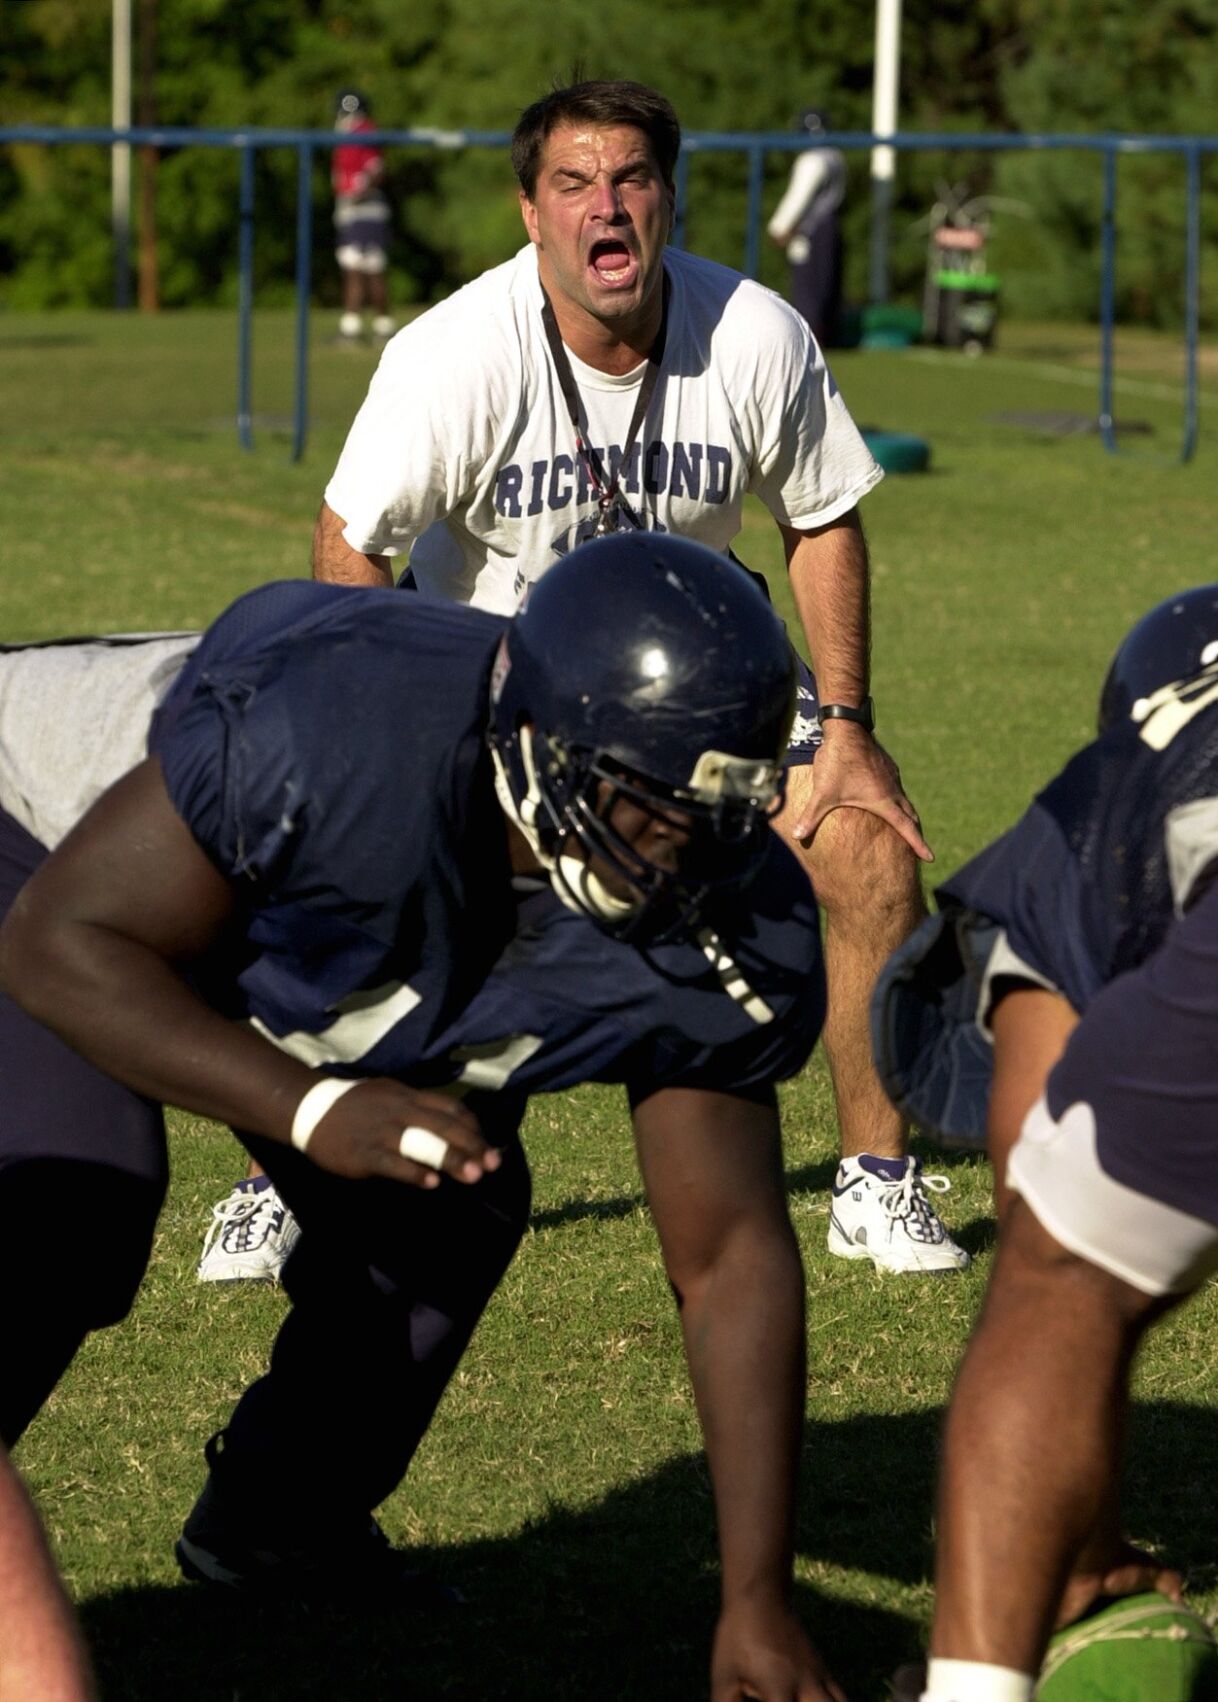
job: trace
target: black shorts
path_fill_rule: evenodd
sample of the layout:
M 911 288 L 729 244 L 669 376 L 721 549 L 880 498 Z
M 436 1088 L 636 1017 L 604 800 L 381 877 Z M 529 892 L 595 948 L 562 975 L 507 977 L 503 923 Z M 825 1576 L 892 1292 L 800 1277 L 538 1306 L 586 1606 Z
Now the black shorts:
M 107 1167 L 162 1188 L 168 1171 L 161 1109 L 103 1074 L 5 996 L 0 996 L 0 1168 L 26 1159 L 70 1159 Z M 0 916 L 5 915 L 23 884 L 47 856 L 47 850 L 4 810 L 0 810 Z

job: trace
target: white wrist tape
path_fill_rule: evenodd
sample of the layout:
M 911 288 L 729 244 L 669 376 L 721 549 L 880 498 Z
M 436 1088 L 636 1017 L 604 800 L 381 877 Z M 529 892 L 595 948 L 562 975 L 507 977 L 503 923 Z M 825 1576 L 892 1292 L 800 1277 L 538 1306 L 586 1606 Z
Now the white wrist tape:
M 296 1107 L 291 1128 L 291 1144 L 301 1152 L 306 1152 L 312 1136 L 318 1124 L 333 1105 L 346 1093 L 358 1085 L 358 1081 L 327 1076 L 316 1082 L 303 1096 Z
M 442 1167 L 449 1143 L 431 1131 L 418 1126 L 407 1126 L 402 1132 L 399 1143 L 399 1151 L 402 1157 L 412 1160 L 437 1171 Z
M 927 1683 L 920 1702 L 1031 1702 L 1034 1689 L 1034 1676 L 1005 1667 L 982 1663 L 932 1657 L 928 1664 Z

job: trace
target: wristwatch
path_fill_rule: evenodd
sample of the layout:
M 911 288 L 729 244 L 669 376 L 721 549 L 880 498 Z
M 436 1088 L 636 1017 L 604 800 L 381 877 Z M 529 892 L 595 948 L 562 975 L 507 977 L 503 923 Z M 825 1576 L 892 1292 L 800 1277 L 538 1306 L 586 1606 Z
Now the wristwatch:
M 874 731 L 875 723 L 875 711 L 874 702 L 871 696 L 866 696 L 857 707 L 840 704 L 824 704 L 819 707 L 818 718 L 822 721 L 827 719 L 838 718 L 858 723 L 870 732 Z

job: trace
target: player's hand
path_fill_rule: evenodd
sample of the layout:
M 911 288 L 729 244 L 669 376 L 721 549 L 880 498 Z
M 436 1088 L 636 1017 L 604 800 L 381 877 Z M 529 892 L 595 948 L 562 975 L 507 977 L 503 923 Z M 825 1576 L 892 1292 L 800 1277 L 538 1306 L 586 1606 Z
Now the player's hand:
M 477 1183 L 485 1173 L 499 1168 L 500 1154 L 483 1140 L 476 1117 L 466 1106 L 441 1093 L 415 1090 L 389 1078 L 374 1078 L 360 1083 L 336 1101 L 317 1123 L 308 1142 L 307 1157 L 331 1173 L 354 1179 L 377 1177 L 423 1188 L 437 1187 L 442 1173 L 462 1183 Z M 427 1163 L 409 1153 L 427 1153 Z M 442 1151 L 429 1136 L 444 1143 Z
M 846 1702 L 845 1693 L 832 1677 L 793 1613 L 782 1604 L 769 1608 L 753 1603 L 724 1609 L 717 1627 L 712 1655 L 711 1702 L 821 1702 Z
M 1121 1539 L 1115 1542 L 1109 1552 L 1100 1556 L 1085 1556 L 1068 1580 L 1064 1589 L 1055 1625 L 1059 1629 L 1076 1621 L 1099 1599 L 1129 1595 L 1149 1591 L 1157 1591 L 1178 1605 L 1183 1605 L 1183 1581 L 1181 1575 L 1153 1554 Z
M 784 813 L 792 825 L 792 836 L 805 844 L 811 841 L 824 819 L 834 810 L 844 807 L 863 808 L 889 823 L 922 861 L 931 862 L 935 856 L 922 834 L 917 811 L 904 792 L 896 763 L 882 746 L 863 727 L 837 719 L 827 725 L 824 738 L 813 763 L 792 768 L 787 775 L 787 800 Z

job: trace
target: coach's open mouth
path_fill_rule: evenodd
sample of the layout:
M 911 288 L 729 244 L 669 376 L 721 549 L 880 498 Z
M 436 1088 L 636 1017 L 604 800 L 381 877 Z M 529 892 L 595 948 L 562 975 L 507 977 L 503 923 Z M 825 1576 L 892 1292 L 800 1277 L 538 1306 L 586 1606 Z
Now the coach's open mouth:
M 613 239 L 605 239 L 595 243 L 590 251 L 589 264 L 602 284 L 619 287 L 633 283 L 638 269 L 637 257 L 625 242 Z

